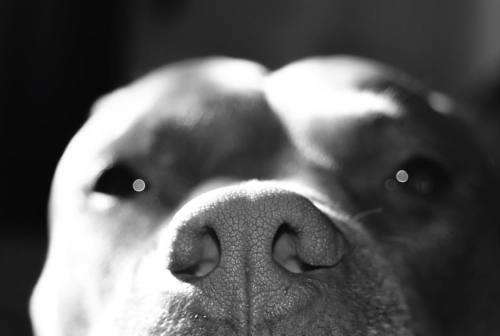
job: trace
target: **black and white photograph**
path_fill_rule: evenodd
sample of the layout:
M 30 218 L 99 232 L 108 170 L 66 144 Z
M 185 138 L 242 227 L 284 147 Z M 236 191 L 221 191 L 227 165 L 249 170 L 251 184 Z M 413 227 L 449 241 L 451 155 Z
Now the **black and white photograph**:
M 0 336 L 499 336 L 500 329 L 500 2 L 495 0 L 381 0 L 377 1 L 341 0 L 258 0 L 28 1 L 0 0 Z

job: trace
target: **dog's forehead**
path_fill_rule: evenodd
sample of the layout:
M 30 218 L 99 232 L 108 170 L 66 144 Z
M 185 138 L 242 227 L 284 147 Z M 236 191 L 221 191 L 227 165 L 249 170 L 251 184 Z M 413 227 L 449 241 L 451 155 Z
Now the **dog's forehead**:
M 128 146 L 125 151 L 130 152 L 136 147 L 139 152 L 141 146 L 149 146 L 153 138 L 168 124 L 180 127 L 190 128 L 201 122 L 209 123 L 215 116 L 204 111 L 207 106 L 228 105 L 239 100 L 256 100 L 256 96 L 262 96 L 262 82 L 267 70 L 258 64 L 249 61 L 226 58 L 212 58 L 214 59 L 194 60 L 175 64 L 156 71 L 124 88 L 120 89 L 105 97 L 98 102 L 86 127 L 86 137 L 96 143 L 95 148 L 105 148 L 118 142 L 121 147 Z
M 400 72 L 375 62 L 353 57 L 315 57 L 290 64 L 270 75 L 265 84 L 265 93 L 270 105 L 276 112 L 290 131 L 295 142 L 313 160 L 323 166 L 333 166 L 332 160 L 335 155 L 359 155 L 364 148 L 368 152 L 364 154 L 400 151 L 403 156 L 416 151 L 448 143 L 447 137 L 455 131 L 449 116 L 452 107 L 442 95 L 425 90 L 422 85 Z

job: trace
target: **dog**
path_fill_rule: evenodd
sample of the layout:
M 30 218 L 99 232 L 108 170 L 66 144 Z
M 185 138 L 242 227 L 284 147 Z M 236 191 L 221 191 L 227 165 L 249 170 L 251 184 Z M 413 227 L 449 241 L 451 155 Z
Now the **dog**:
M 164 67 L 96 101 L 88 121 L 70 142 L 56 170 L 49 207 L 50 241 L 46 264 L 31 299 L 31 314 L 36 336 L 163 335 L 276 335 L 305 336 L 382 335 L 386 336 L 493 335 L 500 333 L 500 303 L 499 232 L 495 199 L 498 188 L 498 177 L 477 137 L 478 133 L 462 117 L 459 104 L 387 65 L 349 55 L 302 59 L 272 72 L 251 61 L 220 57 L 184 61 Z

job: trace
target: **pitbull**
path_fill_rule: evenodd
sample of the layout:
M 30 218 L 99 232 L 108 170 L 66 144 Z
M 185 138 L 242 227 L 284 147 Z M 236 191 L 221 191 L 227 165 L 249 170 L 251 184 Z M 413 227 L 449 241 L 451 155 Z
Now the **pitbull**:
M 381 335 L 386 336 L 499 335 L 500 287 L 498 209 L 494 201 L 499 182 L 477 138 L 477 132 L 464 122 L 457 104 L 388 66 L 355 57 L 314 57 L 293 63 L 272 73 L 250 61 L 225 58 L 198 59 L 167 66 L 97 101 L 88 121 L 70 143 L 59 164 L 54 179 L 50 204 L 50 244 L 46 264 L 32 297 L 31 312 L 36 336 L 280 335 L 299 336 Z

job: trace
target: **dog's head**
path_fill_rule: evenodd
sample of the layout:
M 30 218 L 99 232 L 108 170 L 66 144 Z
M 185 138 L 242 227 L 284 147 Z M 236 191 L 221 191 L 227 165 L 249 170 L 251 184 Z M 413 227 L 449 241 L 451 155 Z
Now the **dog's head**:
M 169 66 L 105 97 L 97 103 L 90 118 L 69 145 L 57 169 L 50 206 L 50 246 L 46 265 L 31 302 L 37 336 L 81 335 L 338 335 L 459 335 L 472 332 L 493 332 L 499 304 L 494 303 L 499 277 L 495 267 L 499 238 L 492 201 L 497 182 L 471 129 L 457 117 L 453 103 L 402 74 L 377 63 L 346 57 L 304 59 L 270 74 L 254 63 L 231 59 L 194 60 Z

